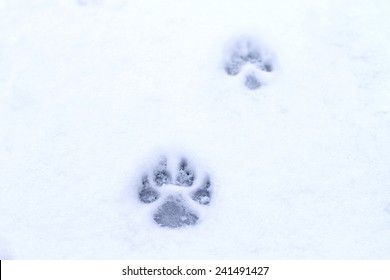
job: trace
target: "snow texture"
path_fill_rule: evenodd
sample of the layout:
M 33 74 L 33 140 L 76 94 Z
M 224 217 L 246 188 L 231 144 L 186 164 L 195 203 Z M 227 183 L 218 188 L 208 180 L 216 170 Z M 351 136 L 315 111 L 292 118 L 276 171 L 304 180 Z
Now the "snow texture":
M 390 4 L 383 0 L 260 1 L 256 0 L 198 1 L 84 0 L 53 1 L 47 0 L 0 0 L 0 257 L 16 259 L 390 259 L 390 35 Z M 161 165 L 161 154 L 167 160 Z

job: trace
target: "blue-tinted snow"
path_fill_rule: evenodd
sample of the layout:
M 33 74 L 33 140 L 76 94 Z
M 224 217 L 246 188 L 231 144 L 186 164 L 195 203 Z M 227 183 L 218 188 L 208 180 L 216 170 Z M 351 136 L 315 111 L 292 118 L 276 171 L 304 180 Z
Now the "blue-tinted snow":
M 0 218 L 1 257 L 20 259 L 222 258 L 333 259 L 390 258 L 390 145 L 389 12 L 387 1 L 296 1 L 292 4 L 285 1 L 146 1 L 102 0 L 53 1 L 1 0 L 0 5 Z M 200 168 L 209 171 L 215 180 L 215 197 L 199 225 L 178 230 L 161 229 L 152 221 L 153 208 L 138 202 L 137 189 L 143 172 L 153 166 L 155 156 L 162 153 L 170 155 L 184 154 Z M 265 45 L 275 56 L 276 66 L 264 87 L 251 91 L 245 87 L 243 77 L 226 75 L 222 66 L 229 45 L 242 36 L 249 36 Z

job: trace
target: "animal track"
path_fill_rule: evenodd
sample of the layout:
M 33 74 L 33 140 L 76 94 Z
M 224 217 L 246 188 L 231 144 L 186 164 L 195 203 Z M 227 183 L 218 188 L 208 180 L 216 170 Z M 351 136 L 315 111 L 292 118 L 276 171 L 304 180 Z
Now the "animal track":
M 257 44 L 252 39 L 242 39 L 237 41 L 231 49 L 225 61 L 224 68 L 226 73 L 231 76 L 236 76 L 244 72 L 245 79 L 244 83 L 247 88 L 253 90 L 260 88 L 262 86 L 267 75 L 274 70 L 273 60 L 269 52 L 266 51 Z
M 196 208 L 209 205 L 211 201 L 211 182 L 208 175 L 204 175 L 202 181 L 197 175 L 194 168 L 188 162 L 187 158 L 181 158 L 175 168 L 169 168 L 167 157 L 162 157 L 153 169 L 147 174 L 142 177 L 140 189 L 138 193 L 139 199 L 142 203 L 149 204 L 156 203 L 156 209 L 154 210 L 153 219 L 160 227 L 179 228 L 185 226 L 198 224 L 199 214 Z

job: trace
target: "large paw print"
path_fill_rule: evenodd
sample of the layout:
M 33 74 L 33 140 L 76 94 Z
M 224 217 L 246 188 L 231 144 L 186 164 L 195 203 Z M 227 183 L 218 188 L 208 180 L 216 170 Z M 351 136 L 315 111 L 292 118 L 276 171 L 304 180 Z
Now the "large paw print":
M 154 221 L 161 227 L 178 228 L 185 226 L 194 225 L 198 223 L 199 215 L 197 208 L 209 205 L 211 200 L 211 182 L 209 176 L 205 175 L 203 178 L 199 178 L 195 172 L 194 168 L 190 166 L 186 158 L 181 158 L 177 166 L 169 169 L 167 157 L 162 157 L 152 171 L 143 176 L 141 182 L 142 184 L 138 193 L 140 201 L 146 204 L 157 204 L 153 216 Z
M 251 90 L 259 89 L 270 74 L 274 69 L 273 59 L 271 54 L 252 40 L 245 38 L 247 39 L 242 39 L 236 42 L 230 50 L 224 64 L 224 69 L 227 74 L 231 76 L 242 76 L 241 73 L 243 73 L 245 86 Z

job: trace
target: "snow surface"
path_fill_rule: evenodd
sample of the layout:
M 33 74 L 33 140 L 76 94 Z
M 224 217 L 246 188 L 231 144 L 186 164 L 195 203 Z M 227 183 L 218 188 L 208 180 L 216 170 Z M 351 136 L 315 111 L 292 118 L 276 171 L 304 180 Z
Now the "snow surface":
M 22 0 L 0 0 L 0 258 L 29 259 L 313 259 L 390 259 L 390 124 L 390 4 L 387 0 L 259 1 L 202 1 L 80 0 L 76 1 Z M 200 223 L 180 229 L 160 228 L 153 220 L 149 207 L 139 201 L 138 194 L 142 173 L 150 171 L 161 153 L 168 157 L 182 155 L 213 177 L 213 197 Z M 239 42 L 244 36 L 258 42 L 275 55 L 275 68 L 265 85 L 256 90 L 246 89 L 242 76 L 229 76 L 224 72 L 223 62 L 232 43 Z

